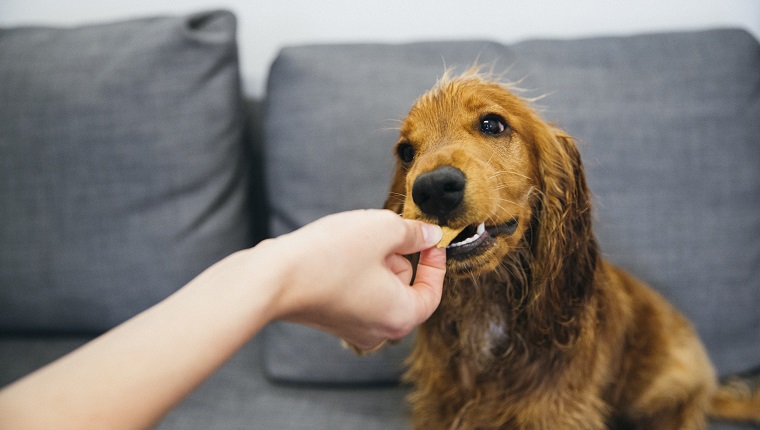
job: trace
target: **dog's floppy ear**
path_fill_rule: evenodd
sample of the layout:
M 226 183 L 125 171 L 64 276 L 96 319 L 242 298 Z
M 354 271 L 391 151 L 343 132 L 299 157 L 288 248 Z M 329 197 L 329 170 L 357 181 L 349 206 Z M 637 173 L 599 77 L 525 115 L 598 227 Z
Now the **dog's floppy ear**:
M 575 311 L 584 304 L 591 292 L 598 251 L 591 224 L 591 202 L 579 151 L 571 137 L 561 130 L 549 126 L 547 132 L 539 135 L 536 144 L 541 185 L 541 196 L 539 200 L 537 223 L 533 225 L 534 286 L 543 298 L 531 304 L 536 307 L 534 317 L 546 319 L 541 326 L 555 342 L 562 344 L 572 343 L 577 334 L 573 331 Z
M 406 169 L 398 161 L 395 168 L 388 195 L 384 205 L 384 208 L 395 212 L 399 214 L 402 214 L 404 206 L 404 202 L 406 197 Z

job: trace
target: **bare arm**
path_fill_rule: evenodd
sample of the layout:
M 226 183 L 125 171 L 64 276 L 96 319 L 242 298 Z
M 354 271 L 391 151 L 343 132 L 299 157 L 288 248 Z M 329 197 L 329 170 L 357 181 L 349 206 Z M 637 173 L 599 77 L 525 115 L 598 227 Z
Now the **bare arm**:
M 33 429 L 147 428 L 153 425 L 185 396 L 209 376 L 269 321 L 283 319 L 310 325 L 339 336 L 362 348 L 369 348 L 388 338 L 400 338 L 429 316 L 439 304 L 445 266 L 445 250 L 431 248 L 440 237 L 440 229 L 405 220 L 387 211 L 355 211 L 326 217 L 296 232 L 232 255 L 213 265 L 170 297 L 82 347 L 0 391 L 0 428 Z M 423 250 L 415 286 L 409 287 L 412 267 L 400 255 Z

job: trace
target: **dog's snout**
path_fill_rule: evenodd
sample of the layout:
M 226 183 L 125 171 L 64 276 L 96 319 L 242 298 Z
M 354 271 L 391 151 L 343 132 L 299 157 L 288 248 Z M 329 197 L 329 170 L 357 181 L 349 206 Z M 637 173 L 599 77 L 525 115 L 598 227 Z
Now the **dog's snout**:
M 414 182 L 412 190 L 412 194 L 413 200 L 423 213 L 436 217 L 442 221 L 448 218 L 455 209 L 460 206 L 464 198 L 464 193 L 466 182 L 465 174 L 460 170 L 451 166 L 443 166 L 429 172 L 419 175 Z

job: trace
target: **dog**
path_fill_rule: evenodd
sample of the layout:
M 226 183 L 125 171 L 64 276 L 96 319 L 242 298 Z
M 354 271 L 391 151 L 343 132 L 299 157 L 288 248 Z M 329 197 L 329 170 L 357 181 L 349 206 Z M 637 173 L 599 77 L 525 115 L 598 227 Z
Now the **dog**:
M 719 385 L 707 353 L 689 321 L 653 289 L 602 258 L 592 227 L 591 201 L 579 152 L 571 136 L 542 120 L 526 101 L 475 68 L 457 77 L 445 76 L 415 103 L 400 128 L 400 137 L 394 148 L 396 166 L 385 207 L 407 217 L 463 231 L 447 247 L 447 273 L 441 304 L 431 318 L 420 326 L 404 379 L 414 386 L 409 398 L 414 429 L 706 429 L 708 417 L 760 422 L 760 395 L 740 383 L 739 388 Z

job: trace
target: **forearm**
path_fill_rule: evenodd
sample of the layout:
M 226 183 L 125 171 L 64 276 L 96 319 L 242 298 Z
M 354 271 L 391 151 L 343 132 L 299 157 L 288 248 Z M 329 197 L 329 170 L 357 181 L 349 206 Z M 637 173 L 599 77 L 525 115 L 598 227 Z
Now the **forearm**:
M 248 250 L 231 256 L 211 267 L 172 296 L 76 351 L 0 391 L 0 428 L 111 428 L 146 428 L 152 425 L 188 393 L 212 373 L 271 319 L 272 301 L 278 293 L 277 270 L 271 264 L 248 267 L 255 262 L 265 263 L 260 250 Z
M 149 427 L 213 372 L 270 320 L 283 319 L 317 327 L 361 347 L 371 348 L 386 339 L 404 336 L 432 313 L 439 303 L 445 270 L 445 250 L 432 248 L 441 238 L 441 228 L 403 219 L 388 211 L 355 211 L 326 217 L 290 234 L 235 254 L 212 266 L 169 298 L 72 353 L 0 391 L 0 428 L 83 429 L 132 429 Z M 412 267 L 402 254 L 421 252 L 414 285 L 410 286 Z

